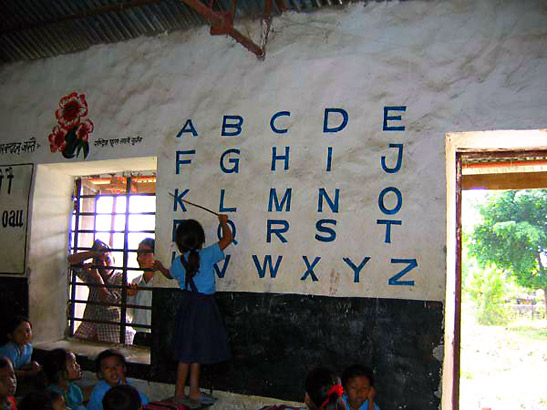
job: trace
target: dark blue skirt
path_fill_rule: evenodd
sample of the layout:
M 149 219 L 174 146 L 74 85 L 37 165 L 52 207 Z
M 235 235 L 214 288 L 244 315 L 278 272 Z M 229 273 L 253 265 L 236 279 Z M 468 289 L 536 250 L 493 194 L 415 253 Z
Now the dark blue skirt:
M 184 363 L 192 363 L 209 364 L 221 362 L 230 358 L 227 334 L 222 322 L 219 310 L 213 295 L 206 295 L 182 290 L 182 298 L 176 315 L 175 334 L 175 360 Z

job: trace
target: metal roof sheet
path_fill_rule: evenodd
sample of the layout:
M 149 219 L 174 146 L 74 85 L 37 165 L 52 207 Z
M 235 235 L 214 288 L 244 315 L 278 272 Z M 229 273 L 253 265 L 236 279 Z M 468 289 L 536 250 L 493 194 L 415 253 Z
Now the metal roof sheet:
M 141 36 L 149 36 L 208 24 L 207 20 L 180 0 L 1 0 L 0 5 L 0 64 L 10 63 L 23 60 L 32 60 L 85 50 L 93 45 L 125 41 Z M 308 11 L 331 5 L 348 3 L 352 0 L 274 0 L 272 4 L 272 15 L 280 14 L 283 10 Z M 237 0 L 234 17 L 255 19 L 264 17 L 265 0 Z M 213 9 L 217 11 L 228 11 L 233 9 L 234 0 L 214 0 Z M 207 6 L 209 0 L 201 0 Z

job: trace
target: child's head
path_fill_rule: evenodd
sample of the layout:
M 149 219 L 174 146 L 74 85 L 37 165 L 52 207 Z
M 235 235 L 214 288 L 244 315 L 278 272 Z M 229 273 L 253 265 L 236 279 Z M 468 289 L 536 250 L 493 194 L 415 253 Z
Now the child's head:
M 32 333 L 32 326 L 28 318 L 21 316 L 15 316 L 8 324 L 7 333 L 9 340 L 20 346 L 28 344 L 32 341 L 33 334 Z
M 155 240 L 152 238 L 146 238 L 140 242 L 138 247 L 137 254 L 137 261 L 140 268 L 145 269 L 149 269 L 153 268 L 154 263 L 155 259 L 154 255 L 155 247 Z
M 91 249 L 91 250 L 98 252 L 98 256 L 93 259 L 93 264 L 99 266 L 99 268 L 103 267 L 102 269 L 112 266 L 114 264 L 114 260 L 109 246 L 100 240 L 96 239 Z M 110 272 L 113 269 L 109 269 Z
M 142 409 L 142 403 L 138 391 L 133 387 L 129 385 L 118 385 L 111 388 L 105 395 L 102 401 L 103 409 L 106 410 L 137 410 Z
M 371 370 L 362 366 L 357 364 L 358 365 L 353 365 L 344 370 L 342 374 L 342 383 L 349 402 L 351 407 L 360 408 L 367 399 L 370 390 L 373 385 L 373 375 Z
M 343 389 L 338 378 L 330 369 L 324 368 L 317 368 L 310 371 L 306 378 L 305 384 L 306 394 L 305 401 L 308 408 L 313 410 L 317 409 L 336 410 L 345 410 L 345 405 L 342 398 L 343 393 Z
M 205 234 L 203 228 L 199 222 L 191 219 L 181 221 L 177 227 L 175 234 L 175 241 L 180 252 L 184 253 L 191 250 L 201 249 L 205 241 Z
M 67 410 L 67 408 L 63 397 L 60 393 L 52 391 L 32 391 L 27 394 L 21 401 L 18 407 L 19 410 Z
M 8 396 L 13 396 L 15 393 L 17 385 L 17 381 L 13 367 L 12 363 L 8 358 L 4 356 L 0 356 L 0 405 L 4 402 Z
M 81 379 L 82 374 L 81 369 L 73 352 L 60 348 L 48 352 L 43 361 L 42 368 L 49 384 L 58 384 L 67 381 L 77 380 Z
M 108 349 L 98 354 L 96 361 L 96 369 L 98 378 L 103 380 L 112 387 L 117 385 L 125 378 L 126 372 L 126 360 L 122 353 L 116 350 Z

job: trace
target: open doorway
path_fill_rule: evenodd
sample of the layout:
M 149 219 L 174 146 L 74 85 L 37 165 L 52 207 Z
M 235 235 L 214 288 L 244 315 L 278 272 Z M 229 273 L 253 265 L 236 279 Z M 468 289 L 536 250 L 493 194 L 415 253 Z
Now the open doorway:
M 515 409 L 533 410 L 547 407 L 547 392 L 543 386 L 547 377 L 547 321 L 545 317 L 546 269 L 547 264 L 545 222 L 547 215 L 547 151 L 501 151 L 461 153 L 461 296 L 460 383 L 460 409 Z
M 488 189 L 519 189 L 547 187 L 547 169 L 538 170 L 536 161 L 547 163 L 547 130 L 505 130 L 496 131 L 449 133 L 446 138 L 447 213 L 447 263 L 445 321 L 445 354 L 443 364 L 443 386 L 442 405 L 443 409 L 476 408 L 488 408 L 488 403 L 472 403 L 469 407 L 461 402 L 461 377 L 462 359 L 461 354 L 462 338 L 462 193 L 472 186 Z M 467 175 L 462 172 L 465 167 L 472 168 L 469 163 L 486 164 L 490 162 L 504 162 L 504 167 L 498 166 L 496 172 L 472 172 Z M 512 395 L 527 394 L 527 391 L 516 391 L 511 387 L 514 380 L 514 376 L 503 379 L 502 387 Z M 475 169 L 489 167 L 486 165 L 476 165 Z M 487 361 L 496 362 L 496 357 L 490 357 Z M 494 407 L 490 407 L 498 409 L 515 407 Z M 507 185 L 495 186 L 502 183 Z

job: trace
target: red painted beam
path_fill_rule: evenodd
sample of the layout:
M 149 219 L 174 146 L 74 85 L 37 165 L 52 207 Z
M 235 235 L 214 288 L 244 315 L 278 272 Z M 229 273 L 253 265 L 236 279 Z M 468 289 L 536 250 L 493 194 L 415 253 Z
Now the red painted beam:
M 216 12 L 204 4 L 199 0 L 180 0 L 183 2 L 206 18 L 211 25 L 211 34 L 216 35 L 225 34 L 230 36 L 258 57 L 263 57 L 265 53 L 264 49 L 259 46 L 246 36 L 234 28 L 232 19 L 229 13 Z

